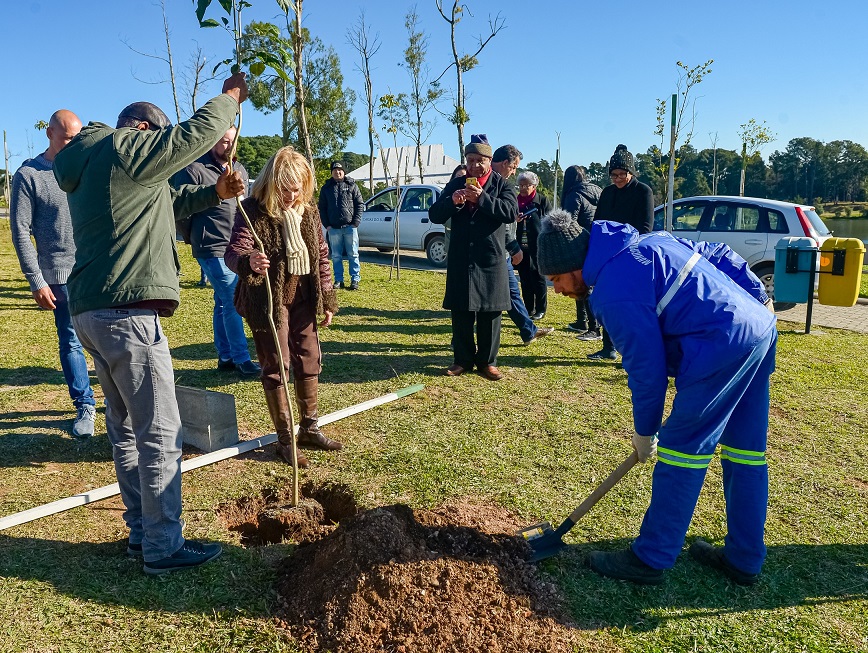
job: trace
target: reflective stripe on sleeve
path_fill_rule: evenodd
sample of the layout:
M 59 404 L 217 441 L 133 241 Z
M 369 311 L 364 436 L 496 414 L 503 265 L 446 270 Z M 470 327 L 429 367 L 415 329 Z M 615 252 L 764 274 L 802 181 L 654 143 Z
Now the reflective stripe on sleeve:
M 737 449 L 727 446 L 721 445 L 721 460 L 728 460 L 734 463 L 750 465 L 766 465 L 767 463 L 765 452 L 761 452 Z
M 698 253 L 694 253 L 688 260 L 679 272 L 674 282 L 660 300 L 656 308 L 656 312 L 659 317 L 663 311 L 683 284 L 687 276 L 698 261 L 703 257 Z
M 707 468 L 713 458 L 713 454 L 703 455 L 685 454 L 669 449 L 658 446 L 657 453 L 658 462 L 664 463 L 680 467 L 699 469 L 703 469 Z

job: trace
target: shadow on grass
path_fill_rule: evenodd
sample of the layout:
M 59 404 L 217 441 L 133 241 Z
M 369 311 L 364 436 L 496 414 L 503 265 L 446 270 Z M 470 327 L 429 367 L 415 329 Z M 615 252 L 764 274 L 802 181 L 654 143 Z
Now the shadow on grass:
M 65 380 L 62 371 L 51 367 L 31 366 L 22 366 L 13 368 L 4 368 L 0 367 L 0 385 L 15 386 L 27 386 L 47 384 L 56 385 L 65 385 Z
M 74 412 L 71 408 L 69 411 L 53 410 L 19 411 L 0 414 L 0 468 L 37 468 L 49 463 L 73 464 L 99 462 L 110 462 L 112 458 L 111 446 L 104 432 L 98 432 L 92 438 L 74 438 L 71 434 Z M 98 412 L 103 412 L 104 408 L 98 407 Z
M 588 553 L 593 550 L 613 550 L 626 548 L 630 541 L 618 540 L 569 546 L 560 556 L 541 563 L 541 568 L 552 577 L 567 598 L 569 611 L 577 626 L 583 629 L 597 629 L 606 627 L 627 628 L 638 632 L 654 630 L 668 621 L 685 620 L 759 610 L 771 610 L 786 607 L 865 600 L 868 596 L 868 544 L 790 545 L 771 546 L 759 582 L 753 587 L 741 587 L 728 580 L 719 572 L 701 565 L 690 558 L 685 549 L 660 586 L 643 586 L 601 577 L 587 566 Z
M 69 410 L 51 410 L 17 411 L 0 413 L 0 431 L 11 431 L 21 429 L 59 429 L 64 430 L 70 425 L 74 415 L 74 411 L 71 406 Z
M 212 614 L 216 612 L 242 613 L 250 617 L 266 616 L 274 578 L 273 568 L 258 555 L 236 546 L 222 544 L 224 551 L 220 558 L 198 569 L 156 577 L 146 576 L 142 570 L 142 560 L 126 557 L 127 540 L 105 543 L 74 543 L 45 539 L 13 537 L 0 533 L 0 576 L 50 584 L 59 593 L 84 600 L 109 605 L 129 606 L 146 611 L 165 610 L 170 612 Z
M 31 306 L 22 306 L 18 304 L 13 305 L 9 305 L 9 308 L 22 309 L 32 308 L 39 309 L 33 298 L 33 294 L 28 289 L 25 283 L 20 285 L 0 285 L 0 298 L 29 302 L 33 305 Z

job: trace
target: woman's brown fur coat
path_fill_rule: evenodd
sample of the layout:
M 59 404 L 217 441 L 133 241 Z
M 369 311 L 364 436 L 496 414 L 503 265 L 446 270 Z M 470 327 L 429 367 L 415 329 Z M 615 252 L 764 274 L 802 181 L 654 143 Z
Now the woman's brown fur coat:
M 251 253 L 258 248 L 243 216 L 238 210 L 229 245 L 225 254 L 225 264 L 239 275 L 239 280 L 235 290 L 234 305 L 239 314 L 246 319 L 251 329 L 257 331 L 268 330 L 266 277 L 252 272 L 249 259 Z M 242 203 L 257 234 L 261 240 L 270 263 L 268 272 L 274 301 L 273 314 L 277 328 L 281 327 L 281 312 L 278 308 L 279 304 L 288 305 L 292 303 L 300 281 L 305 278 L 288 274 L 283 232 L 280 219 L 269 216 L 262 209 L 258 201 L 253 198 L 246 198 Z M 327 245 L 323 236 L 317 207 L 305 205 L 301 225 L 302 237 L 310 255 L 310 281 L 317 308 L 317 314 L 322 314 L 326 311 L 337 312 L 336 292 L 333 285 Z

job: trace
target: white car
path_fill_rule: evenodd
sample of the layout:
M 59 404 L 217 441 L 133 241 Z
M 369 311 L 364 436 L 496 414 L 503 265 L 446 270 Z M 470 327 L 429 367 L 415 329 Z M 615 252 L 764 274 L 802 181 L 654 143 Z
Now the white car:
M 439 267 L 445 267 L 447 258 L 444 226 L 429 222 L 428 210 L 439 196 L 441 189 L 434 185 L 422 184 L 409 184 L 401 187 L 400 212 L 395 210 L 399 205 L 396 187 L 385 189 L 368 200 L 358 229 L 359 245 L 363 247 L 374 247 L 384 251 L 391 251 L 394 241 L 396 220 L 400 221 L 400 247 L 407 250 L 424 251 L 429 261 Z
M 696 241 L 721 242 L 726 244 L 747 261 L 751 269 L 763 282 L 769 296 L 774 298 L 774 274 L 775 246 L 781 237 L 811 237 L 821 245 L 831 234 L 812 206 L 795 204 L 774 200 L 745 197 L 723 196 L 702 196 L 678 199 L 673 204 L 673 235 Z M 665 228 L 665 204 L 654 209 L 654 230 L 661 230 Z M 780 310 L 791 308 L 793 304 L 779 304 L 775 306 Z

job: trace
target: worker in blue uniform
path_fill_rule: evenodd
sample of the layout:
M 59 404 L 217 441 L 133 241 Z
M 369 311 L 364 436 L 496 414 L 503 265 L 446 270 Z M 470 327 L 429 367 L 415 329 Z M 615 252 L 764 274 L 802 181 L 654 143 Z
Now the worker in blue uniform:
M 689 549 L 693 559 L 719 570 L 739 584 L 754 584 L 765 559 L 764 530 L 768 499 L 768 473 L 765 455 L 769 406 L 769 378 L 774 369 L 777 337 L 776 319 L 761 282 L 749 270 L 746 262 L 725 245 L 685 241 L 662 231 L 641 235 L 629 225 L 601 220 L 585 231 L 565 212 L 555 211 L 544 220 L 538 243 L 540 271 L 552 280 L 555 291 L 574 299 L 589 298 L 593 313 L 609 333 L 622 357 L 632 396 L 635 432 L 631 440 L 642 462 L 657 456 L 652 483 L 652 497 L 637 538 L 626 551 L 590 553 L 590 567 L 605 576 L 647 584 L 659 584 L 680 553 L 709 466 L 719 443 L 728 531 L 722 547 L 697 539 Z M 669 418 L 662 422 L 669 375 L 675 378 L 676 392 Z

